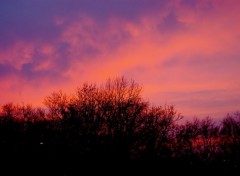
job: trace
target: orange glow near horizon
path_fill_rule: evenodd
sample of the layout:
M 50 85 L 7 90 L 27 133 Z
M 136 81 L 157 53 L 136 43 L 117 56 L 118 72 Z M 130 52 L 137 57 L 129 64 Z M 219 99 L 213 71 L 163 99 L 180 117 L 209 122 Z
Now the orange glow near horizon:
M 60 89 L 70 94 L 80 85 L 85 82 L 101 84 L 109 77 L 124 76 L 135 81 L 144 87 L 143 96 L 155 105 L 174 104 L 177 110 L 188 118 L 195 116 L 204 117 L 209 115 L 215 118 L 223 117 L 226 113 L 238 111 L 240 107 L 240 82 L 238 78 L 240 61 L 239 47 L 240 27 L 240 2 L 232 0 L 208 0 L 191 2 L 186 0 L 167 1 L 159 2 L 149 0 L 147 5 L 137 5 L 135 15 L 129 12 L 121 13 L 107 5 L 102 5 L 98 8 L 104 8 L 105 12 L 94 11 L 92 4 L 101 2 L 88 2 L 88 9 L 81 9 L 81 1 L 78 10 L 69 3 L 68 9 L 73 9 L 72 13 L 65 12 L 54 14 L 50 12 L 43 16 L 52 20 L 43 19 L 35 14 L 38 19 L 22 19 L 28 34 L 18 26 L 20 31 L 14 35 L 7 30 L 1 32 L 6 36 L 14 36 L 10 38 L 5 37 L 0 45 L 5 47 L 0 50 L 0 105 L 9 102 L 24 103 L 30 103 L 37 106 L 41 105 L 44 98 L 52 92 Z M 42 29 L 45 33 L 39 31 L 35 33 L 30 30 L 32 23 L 38 25 L 34 20 L 41 21 Z M 16 25 L 20 22 L 15 11 L 11 19 Z M 56 4 L 56 11 L 63 9 L 62 4 Z M 128 6 L 128 2 L 119 3 L 123 9 Z M 16 26 L 8 26 L 12 29 Z M 139 0 L 139 3 L 145 1 Z M 36 13 L 31 11 L 28 13 Z

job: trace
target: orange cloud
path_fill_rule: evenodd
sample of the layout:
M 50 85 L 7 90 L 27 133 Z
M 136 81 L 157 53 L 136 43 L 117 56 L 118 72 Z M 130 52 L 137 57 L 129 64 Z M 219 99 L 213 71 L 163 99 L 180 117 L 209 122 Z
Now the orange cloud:
M 175 104 L 179 110 L 187 115 L 207 114 L 211 111 L 222 112 L 235 110 L 240 104 L 235 98 L 240 94 L 239 90 L 240 82 L 237 75 L 240 75 L 238 64 L 240 64 L 239 57 L 239 44 L 240 28 L 239 3 L 235 1 L 198 1 L 194 8 L 177 0 L 170 3 L 162 10 L 154 14 L 150 12 L 141 16 L 135 21 L 124 19 L 119 16 L 113 16 L 101 23 L 96 19 L 81 12 L 74 20 L 70 20 L 66 17 L 55 18 L 56 25 L 62 28 L 60 35 L 55 41 L 43 42 L 18 42 L 8 50 L 0 52 L 0 64 L 9 63 L 19 71 L 25 63 L 32 63 L 31 74 L 36 75 L 32 81 L 17 76 L 11 81 L 4 80 L 4 84 L 0 86 L 7 97 L 2 102 L 8 99 L 14 100 L 21 99 L 25 101 L 40 104 L 44 96 L 54 90 L 62 89 L 72 93 L 79 84 L 85 81 L 100 83 L 109 77 L 123 75 L 134 79 L 144 86 L 144 96 L 156 104 L 163 104 L 167 102 Z M 15 91 L 9 91 L 9 85 L 16 86 L 21 92 L 20 94 Z M 213 102 L 208 107 L 202 106 L 208 102 Z M 229 102 L 225 107 L 220 101 Z M 230 98 L 234 100 L 234 104 L 230 103 Z M 18 82 L 13 85 L 13 81 Z M 206 93 L 198 93 L 202 91 Z

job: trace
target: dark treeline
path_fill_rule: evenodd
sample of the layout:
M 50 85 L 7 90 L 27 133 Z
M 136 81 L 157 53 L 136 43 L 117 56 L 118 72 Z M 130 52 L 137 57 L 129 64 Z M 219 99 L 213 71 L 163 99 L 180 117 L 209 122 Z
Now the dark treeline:
M 195 167 L 213 167 L 240 168 L 240 114 L 228 115 L 219 123 L 215 123 L 211 118 L 206 118 L 202 120 L 197 119 L 183 123 L 178 123 L 183 117 L 177 113 L 174 107 L 166 105 L 162 106 L 152 106 L 141 97 L 141 87 L 133 81 L 129 81 L 123 78 L 117 78 L 112 80 L 108 80 L 105 85 L 99 86 L 92 84 L 84 84 L 76 90 L 74 95 L 68 96 L 61 91 L 53 93 L 44 100 L 45 108 L 35 108 L 29 105 L 17 105 L 10 103 L 3 105 L 0 112 L 0 150 L 1 156 L 13 157 L 16 162 L 21 162 L 22 157 L 31 156 L 27 159 L 34 161 L 38 158 L 45 160 L 42 164 L 49 165 L 56 163 L 67 168 L 70 168 L 79 161 L 95 161 L 99 162 L 104 161 L 145 161 L 162 163 L 165 165 Z

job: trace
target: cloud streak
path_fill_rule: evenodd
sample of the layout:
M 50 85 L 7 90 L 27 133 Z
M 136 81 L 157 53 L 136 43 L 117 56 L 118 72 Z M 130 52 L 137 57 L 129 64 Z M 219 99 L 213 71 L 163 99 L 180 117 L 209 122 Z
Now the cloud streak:
M 213 1 L 208 0 L 200 1 L 177 0 L 171 1 L 143 0 L 119 1 L 121 0 L 111 1 L 103 0 L 99 1 L 73 0 L 68 1 L 60 0 L 56 3 L 52 1 L 8 1 L 2 0 L 0 8 L 0 15 L 2 16 L 0 34 L 1 39 L 0 46 L 0 74 L 1 104 L 11 101 L 18 102 L 31 102 L 39 106 L 44 97 L 54 90 L 62 89 L 68 92 L 73 92 L 78 85 L 86 81 L 99 83 L 110 77 L 121 75 L 134 79 L 144 86 L 144 96 L 156 104 L 170 103 L 175 105 L 178 110 L 188 117 L 197 115 L 202 116 L 210 115 L 216 118 L 230 112 L 238 110 L 240 104 L 239 95 L 240 82 L 238 78 L 240 61 L 239 56 L 240 18 L 239 13 L 240 5 L 238 1 L 225 0 Z

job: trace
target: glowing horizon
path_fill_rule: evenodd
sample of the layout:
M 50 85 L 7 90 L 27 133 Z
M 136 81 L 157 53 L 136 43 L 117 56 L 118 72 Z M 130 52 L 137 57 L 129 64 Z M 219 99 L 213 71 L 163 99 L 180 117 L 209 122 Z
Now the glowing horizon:
M 60 89 L 67 93 L 71 93 L 80 85 L 85 82 L 101 84 L 109 77 L 124 76 L 129 79 L 133 79 L 144 87 L 143 96 L 152 103 L 158 105 L 173 104 L 180 113 L 189 118 L 196 116 L 201 118 L 209 115 L 214 118 L 222 118 L 228 113 L 240 110 L 240 81 L 238 77 L 240 73 L 240 47 L 239 43 L 240 33 L 240 1 L 232 0 L 154 0 L 99 0 L 95 1 L 79 0 L 66 0 L 53 1 L 43 0 L 39 1 L 23 0 L 14 1 L 2 0 L 0 4 L 0 14 L 1 18 L 0 25 L 0 105 L 9 102 L 22 103 L 30 103 L 34 105 L 41 105 L 44 98 L 52 92 Z

